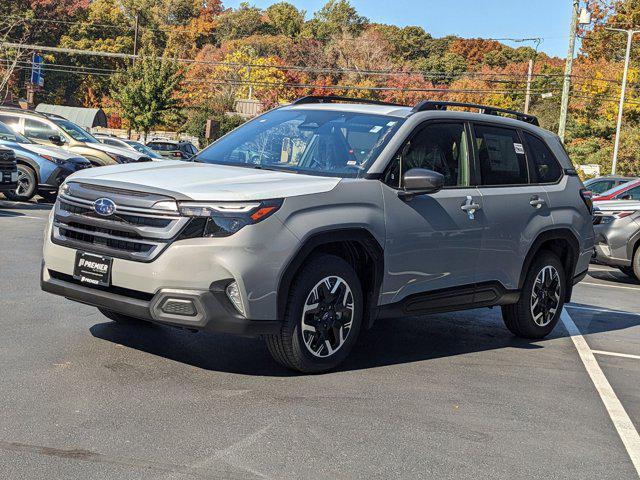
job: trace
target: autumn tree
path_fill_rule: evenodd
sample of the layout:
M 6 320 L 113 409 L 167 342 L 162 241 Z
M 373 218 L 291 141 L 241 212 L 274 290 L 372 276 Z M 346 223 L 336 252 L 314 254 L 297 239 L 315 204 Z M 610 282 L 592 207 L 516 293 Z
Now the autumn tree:
M 348 0 L 330 0 L 319 11 L 314 14 L 314 18 L 305 25 L 304 33 L 308 36 L 319 39 L 324 42 L 329 41 L 333 35 L 337 35 L 343 32 L 356 36 L 360 34 L 368 24 L 369 20 L 365 17 L 358 14 L 357 10 L 350 4 Z

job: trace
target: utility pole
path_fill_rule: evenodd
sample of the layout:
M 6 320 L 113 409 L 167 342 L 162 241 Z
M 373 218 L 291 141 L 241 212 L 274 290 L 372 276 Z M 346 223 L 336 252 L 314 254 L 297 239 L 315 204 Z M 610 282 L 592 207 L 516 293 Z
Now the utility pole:
M 569 46 L 566 61 L 563 88 L 561 106 L 558 135 L 563 142 L 565 138 L 571 84 L 571 80 L 573 61 L 575 50 L 575 42 L 577 31 L 579 11 L 579 0 L 573 0 L 573 7 L 569 37 Z
M 626 90 L 632 45 L 632 41 L 635 34 L 640 33 L 640 30 L 610 28 L 606 28 L 607 30 L 626 33 L 627 35 L 627 43 L 625 61 L 621 91 L 619 108 L 617 121 L 616 134 L 612 167 L 612 174 L 615 175 L 617 171 L 617 166 L 622 124 Z
M 139 14 L 140 13 L 136 12 L 135 21 L 134 34 L 134 38 L 133 53 L 134 57 L 132 59 L 132 64 L 135 65 L 135 62 L 137 54 L 138 47 L 139 25 Z
M 527 79 L 526 90 L 524 113 L 528 115 L 529 111 L 531 98 L 531 88 L 533 69 L 533 59 L 530 59 L 529 62 Z

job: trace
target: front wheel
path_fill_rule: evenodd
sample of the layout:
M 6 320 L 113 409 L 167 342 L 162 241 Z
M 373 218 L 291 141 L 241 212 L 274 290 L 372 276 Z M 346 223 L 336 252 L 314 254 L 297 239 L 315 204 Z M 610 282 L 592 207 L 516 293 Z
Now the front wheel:
M 344 259 L 331 255 L 323 255 L 314 258 L 305 265 L 295 278 L 291 286 L 283 324 L 279 333 L 265 337 L 267 346 L 274 359 L 285 367 L 305 373 L 315 373 L 327 371 L 339 365 L 349 354 L 359 335 L 363 313 L 363 296 L 359 279 L 352 267 Z
M 31 167 L 20 164 L 18 166 L 18 177 L 17 186 L 15 190 L 5 193 L 5 196 L 12 201 L 21 201 L 25 202 L 31 199 L 36 194 L 37 188 L 37 177 L 35 172 Z
M 566 289 L 566 277 L 562 263 L 556 255 L 550 252 L 543 252 L 535 258 L 527 274 L 518 303 L 501 307 L 505 326 L 516 336 L 532 339 L 540 339 L 546 337 L 555 327 L 559 320 L 563 308 Z

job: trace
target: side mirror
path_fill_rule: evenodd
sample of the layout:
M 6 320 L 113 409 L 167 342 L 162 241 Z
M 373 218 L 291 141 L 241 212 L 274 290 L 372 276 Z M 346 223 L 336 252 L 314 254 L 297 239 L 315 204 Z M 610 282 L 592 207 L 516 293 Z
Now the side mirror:
M 403 174 L 403 183 L 404 189 L 398 192 L 399 197 L 406 200 L 411 200 L 415 195 L 431 194 L 440 191 L 444 186 L 444 176 L 441 174 L 431 170 L 418 168 L 413 168 Z
M 625 195 L 624 195 L 620 197 L 620 200 L 633 200 L 633 196 L 629 194 Z
M 50 138 L 49 139 L 54 145 L 58 146 L 62 146 L 64 143 L 64 141 L 61 136 L 57 135 L 52 135 L 48 137 Z

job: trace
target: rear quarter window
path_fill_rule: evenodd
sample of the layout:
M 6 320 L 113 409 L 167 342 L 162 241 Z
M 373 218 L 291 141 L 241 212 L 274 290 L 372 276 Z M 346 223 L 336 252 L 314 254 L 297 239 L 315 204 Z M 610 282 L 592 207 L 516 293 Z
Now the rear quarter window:
M 563 171 L 558 161 L 544 141 L 526 132 L 525 131 L 524 136 L 526 141 L 532 158 L 531 159 L 534 169 L 534 173 L 537 178 L 531 179 L 535 182 L 542 183 L 555 183 L 561 178 Z

